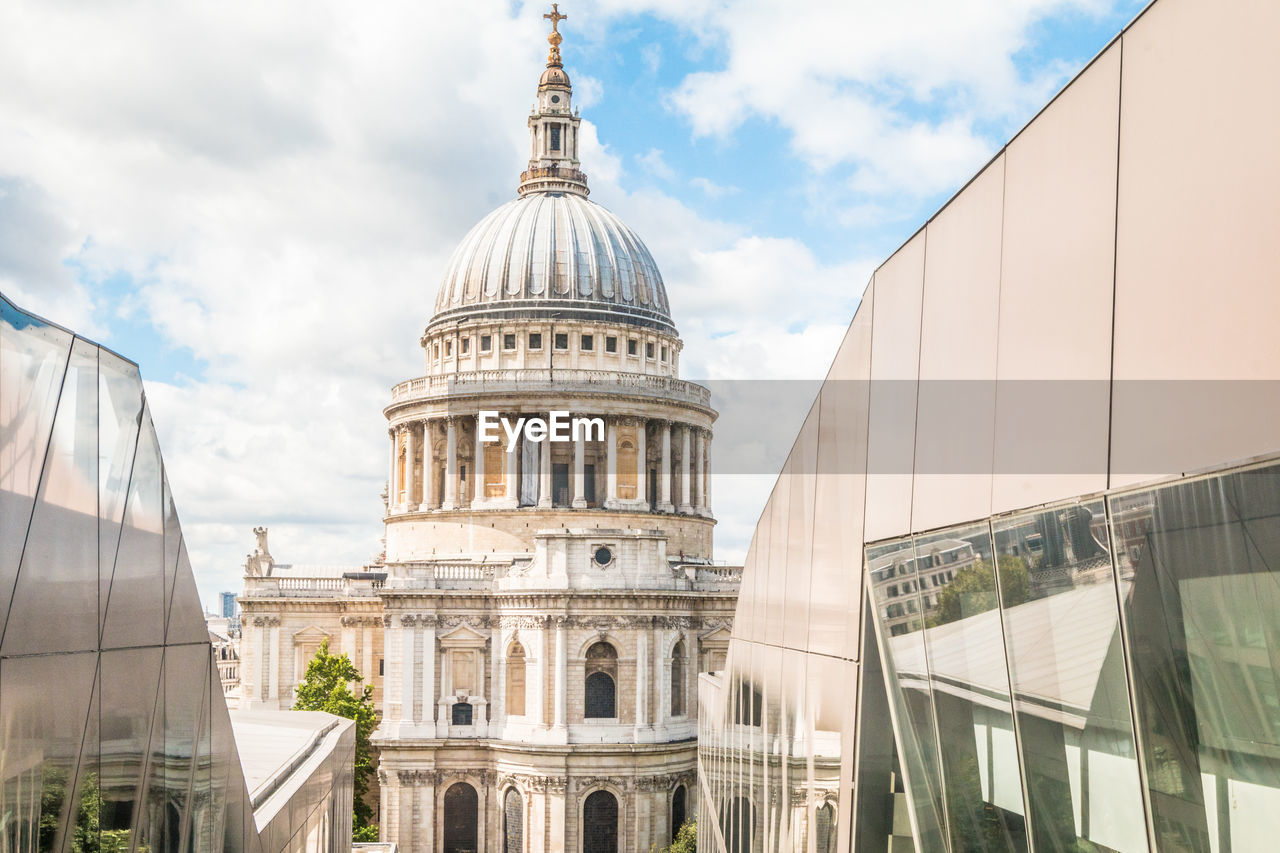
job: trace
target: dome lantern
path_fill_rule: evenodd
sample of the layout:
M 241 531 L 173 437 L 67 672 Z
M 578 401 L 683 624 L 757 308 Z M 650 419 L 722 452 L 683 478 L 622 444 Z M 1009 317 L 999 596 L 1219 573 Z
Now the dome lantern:
M 536 103 L 528 122 L 531 136 L 531 152 L 528 169 L 521 175 L 518 191 L 522 197 L 530 193 L 551 191 L 587 195 L 586 175 L 581 171 L 578 155 L 580 117 L 573 111 L 571 82 L 564 69 L 560 52 L 562 36 L 558 31 L 558 24 L 569 17 L 558 12 L 558 4 L 553 4 L 553 11 L 542 16 L 551 21 L 552 30 L 548 37 L 550 48 L 546 67 L 539 80 Z

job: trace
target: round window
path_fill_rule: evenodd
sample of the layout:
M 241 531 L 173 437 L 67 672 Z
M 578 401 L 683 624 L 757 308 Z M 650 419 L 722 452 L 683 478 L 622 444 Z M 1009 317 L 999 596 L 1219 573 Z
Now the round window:
M 613 560 L 613 555 L 611 550 L 607 547 L 602 546 L 596 549 L 594 553 L 594 561 L 600 566 L 608 566 Z
M 560 99 L 560 95 L 555 95 L 553 94 L 549 100 L 553 103 L 559 103 Z

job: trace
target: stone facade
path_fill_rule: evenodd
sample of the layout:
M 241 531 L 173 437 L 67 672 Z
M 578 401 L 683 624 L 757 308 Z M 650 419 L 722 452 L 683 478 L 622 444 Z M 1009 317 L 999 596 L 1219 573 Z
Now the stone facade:
M 680 343 L 657 266 L 635 233 L 587 198 L 586 178 L 577 161 L 577 117 L 555 32 L 531 125 L 532 156 L 517 198 L 472 229 L 450 262 L 433 315 L 421 337 L 426 373 L 394 387 L 385 414 L 389 424 L 384 556 L 368 567 L 293 567 L 274 564 L 263 527 L 246 565 L 241 646 L 244 707 L 287 707 L 310 654 L 327 637 L 332 650 L 348 653 L 374 691 L 382 717 L 377 733 L 380 835 L 405 853 L 646 851 L 669 842 L 679 822 L 696 814 L 697 673 L 723 669 L 741 571 L 712 561 L 711 444 L 715 415 L 707 388 L 678 378 Z M 486 442 L 480 424 L 488 411 L 515 423 L 561 411 L 599 420 L 599 431 L 556 442 L 525 431 Z

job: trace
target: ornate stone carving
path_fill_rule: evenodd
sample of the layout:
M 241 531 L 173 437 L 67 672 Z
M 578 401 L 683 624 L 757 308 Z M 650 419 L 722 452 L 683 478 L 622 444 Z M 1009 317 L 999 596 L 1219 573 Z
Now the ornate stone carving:
M 628 791 L 632 789 L 634 779 L 613 776 L 591 776 L 576 778 L 574 782 L 575 792 L 583 792 L 593 788 L 610 787 L 616 790 Z
M 463 626 L 478 630 L 490 628 L 492 619 L 488 616 L 464 615 L 456 615 L 452 616 L 440 617 L 438 623 L 440 628 L 447 629 Z
M 400 624 L 405 627 L 411 627 L 415 625 L 417 621 L 417 616 L 412 614 L 405 614 L 400 617 Z
M 496 617 L 498 626 L 503 629 L 515 629 L 536 630 L 546 627 L 549 618 L 541 616 L 519 615 L 503 615 Z

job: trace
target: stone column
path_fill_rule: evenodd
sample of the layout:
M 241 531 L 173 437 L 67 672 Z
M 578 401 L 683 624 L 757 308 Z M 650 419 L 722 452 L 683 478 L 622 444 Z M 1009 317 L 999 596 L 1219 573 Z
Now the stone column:
M 711 438 L 711 434 L 708 430 L 705 435 L 703 446 L 703 474 L 704 478 L 703 489 L 703 514 L 709 517 L 712 515 L 711 500 L 711 495 L 712 479 L 711 474 L 712 468 L 709 455 Z
M 705 435 L 703 430 L 697 428 L 694 435 L 695 446 L 694 451 L 694 479 L 693 504 L 695 512 L 701 514 L 704 506 L 703 492 L 705 485 L 705 475 L 703 463 L 704 459 L 704 441 Z
M 434 773 L 430 771 L 418 771 L 418 812 L 422 817 L 422 840 L 421 853 L 435 853 L 435 843 L 436 787 Z
M 373 666 L 373 652 L 372 627 L 368 622 L 368 617 L 362 617 L 361 638 L 361 672 L 365 685 L 372 685 L 375 674 Z
M 680 491 L 681 497 L 679 512 L 685 514 L 690 514 L 693 510 L 690 500 L 691 492 L 690 478 L 691 474 L 691 462 L 690 427 L 686 425 L 681 427 L 682 441 L 681 476 L 681 487 Z
M 383 694 L 382 701 L 383 713 L 380 728 L 384 731 L 390 731 L 389 726 L 392 716 L 392 702 L 393 692 L 391 688 L 392 684 L 389 674 L 389 665 L 387 665 L 388 674 L 383 676 Z M 387 616 L 383 618 L 384 644 L 384 662 L 389 664 L 391 649 L 391 617 Z
M 429 420 L 424 420 L 422 424 L 423 438 L 422 491 L 423 508 L 430 510 L 437 508 L 440 502 L 438 478 L 436 477 L 434 451 L 431 433 L 433 423 Z
M 521 440 L 517 439 L 513 447 L 506 452 L 505 459 L 506 466 L 505 479 L 505 500 L 508 505 L 513 508 L 518 505 L 519 497 L 519 484 L 518 480 L 519 470 L 519 455 L 521 448 Z
M 389 474 L 387 484 L 387 511 L 389 515 L 393 512 L 395 505 L 395 490 L 396 472 L 398 457 L 397 449 L 396 433 L 394 429 L 389 429 L 388 434 L 390 438 L 390 446 L 391 448 Z
M 346 654 L 353 664 L 359 659 L 357 653 L 355 638 L 355 626 L 350 617 L 343 617 L 341 620 L 340 643 L 340 654 Z
M 257 648 L 256 649 L 256 668 L 253 695 L 248 698 L 256 703 L 264 701 L 269 696 L 269 690 L 267 676 L 269 648 L 269 632 L 266 619 L 259 617 L 255 619 Z
M 441 509 L 448 510 L 457 510 L 458 502 L 457 496 L 458 476 L 457 445 L 457 424 L 455 416 L 449 416 L 447 420 L 446 459 L 444 499 Z
M 407 512 L 416 511 L 419 503 L 415 496 L 415 488 L 417 480 L 415 468 L 418 442 L 414 423 L 410 422 L 406 427 L 405 501 L 405 508 Z
M 637 643 L 637 650 L 635 680 L 636 689 L 635 704 L 635 728 L 637 741 L 639 740 L 641 730 L 648 727 L 648 690 L 651 677 L 648 652 L 649 631 L 648 627 L 641 627 L 636 631 Z
M 559 616 L 556 620 L 555 634 L 556 656 L 554 710 L 554 726 L 567 739 L 567 642 L 565 632 L 565 619 Z
M 641 417 L 637 422 L 637 453 L 636 476 L 637 487 L 636 496 L 636 501 L 648 509 L 647 452 L 647 421 Z
M 471 505 L 475 507 L 483 503 L 487 498 L 484 490 L 485 476 L 485 445 L 482 440 L 478 415 L 476 419 L 475 457 L 473 465 L 473 494 Z
M 489 700 L 489 721 L 492 728 L 505 722 L 505 679 L 506 671 L 504 649 L 504 639 L 502 631 L 495 619 L 490 641 L 490 686 L 486 694 Z
M 615 508 L 618 498 L 617 483 L 618 479 L 617 472 L 617 443 L 616 418 L 610 417 L 606 425 L 607 457 L 606 480 L 606 508 Z
M 415 853 L 413 818 L 415 793 L 415 781 L 414 771 L 398 771 L 399 786 L 398 795 L 398 846 L 410 853 Z
M 544 439 L 543 445 L 540 449 L 539 458 L 539 495 L 537 504 L 538 508 L 551 508 L 553 504 L 552 485 L 553 480 L 552 473 L 552 444 Z
M 657 510 L 661 512 L 674 512 L 672 501 L 671 446 L 671 435 L 672 425 L 670 421 L 664 421 L 660 423 L 661 439 L 661 465 L 659 473 L 659 494 Z
M 534 632 L 533 654 L 536 664 L 533 673 L 526 669 L 527 689 L 527 697 L 526 716 L 533 725 L 539 727 L 544 726 L 545 689 L 547 672 L 547 633 L 545 620 Z M 533 689 L 528 690 L 530 676 L 532 676 L 531 685 Z
M 278 704 L 279 698 L 280 655 L 279 650 L 280 642 L 280 634 L 279 619 L 273 617 L 269 619 L 270 629 L 269 669 L 268 676 L 269 693 L 268 698 Z
M 585 508 L 587 504 L 585 498 L 585 448 L 581 430 L 574 438 L 573 500 L 571 504 L 573 508 Z
M 422 682 L 422 707 L 423 723 L 430 731 L 434 731 L 437 707 L 435 687 L 436 627 L 434 617 L 426 617 L 421 620 L 423 631 Z
M 414 722 L 413 703 L 415 678 L 414 651 L 414 633 L 413 629 L 414 617 L 405 615 L 401 617 L 401 665 L 400 669 L 401 685 L 401 710 L 400 719 L 402 723 L 402 731 Z

